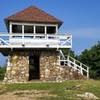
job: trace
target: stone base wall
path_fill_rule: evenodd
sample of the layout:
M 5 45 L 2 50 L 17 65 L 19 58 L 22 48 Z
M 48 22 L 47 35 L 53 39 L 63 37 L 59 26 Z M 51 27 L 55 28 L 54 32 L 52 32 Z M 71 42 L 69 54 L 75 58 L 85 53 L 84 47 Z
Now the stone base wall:
M 60 66 L 59 63 L 59 54 L 58 56 L 57 52 L 51 52 L 45 53 L 45 52 L 41 54 L 40 61 L 40 73 L 41 71 L 40 76 L 41 76 L 40 80 L 45 81 L 60 81 L 78 79 L 83 79 L 84 77 L 79 73 L 70 67 L 68 66 Z
M 10 54 L 8 58 L 8 62 L 7 66 L 8 64 L 6 71 L 5 77 L 4 78 L 4 82 L 12 83 L 23 82 L 27 82 L 29 77 L 29 60 L 28 53 L 26 52 L 15 52 L 11 54 Z
M 40 69 L 40 80 L 43 81 L 62 81 L 66 80 L 79 79 L 83 79 L 84 77 L 79 73 L 70 67 L 66 66 L 60 66 L 59 63 L 59 54 L 55 51 L 41 51 L 43 52 L 39 53 L 40 58 L 39 59 L 40 67 L 39 65 Z M 4 82 L 12 83 L 23 82 L 27 82 L 29 79 L 29 52 L 13 52 L 13 53 L 9 55 L 8 61 L 8 65 L 6 70 L 5 79 L 4 77 Z M 33 53 L 31 52 L 32 55 L 34 55 L 34 51 Z
M 42 52 L 40 58 L 40 80 L 44 80 L 43 81 L 47 80 L 51 81 L 52 80 L 56 80 L 56 77 L 58 73 L 56 70 L 58 68 L 55 68 L 59 66 L 57 65 L 58 61 L 58 56 L 56 52 Z

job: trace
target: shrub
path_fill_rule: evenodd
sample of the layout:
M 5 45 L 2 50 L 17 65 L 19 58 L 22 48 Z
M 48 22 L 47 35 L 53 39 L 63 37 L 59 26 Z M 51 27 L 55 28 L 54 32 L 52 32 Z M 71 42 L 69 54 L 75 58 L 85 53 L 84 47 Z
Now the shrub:
M 0 80 L 3 80 L 4 78 L 4 77 L 6 71 L 6 67 L 0 67 Z

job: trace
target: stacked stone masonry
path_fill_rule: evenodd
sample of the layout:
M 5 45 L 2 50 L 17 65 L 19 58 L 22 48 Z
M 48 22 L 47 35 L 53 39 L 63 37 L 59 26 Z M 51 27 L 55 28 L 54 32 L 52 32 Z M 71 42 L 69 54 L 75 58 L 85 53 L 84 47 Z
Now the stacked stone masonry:
M 76 71 L 72 68 L 68 66 L 60 66 L 59 63 L 59 56 L 56 52 L 52 53 L 48 52 L 50 53 L 44 53 L 46 52 L 42 53 L 40 60 L 40 66 L 41 76 L 40 74 L 42 82 L 43 80 L 46 81 L 62 81 L 66 80 L 79 79 L 83 79 L 84 77 L 79 73 L 77 72 L 79 71 Z
M 11 83 L 24 82 L 28 81 L 29 73 L 29 60 L 28 53 L 24 52 L 15 52 L 11 54 L 10 54 L 8 58 L 8 65 L 7 63 L 8 66 L 7 67 L 5 76 L 4 81 L 5 82 Z
M 38 80 L 45 81 L 57 81 L 57 82 L 66 80 L 79 79 L 83 79 L 84 77 L 79 73 L 70 67 L 68 66 L 60 66 L 59 63 L 59 53 L 55 51 L 49 52 L 51 51 L 40 51 L 42 52 L 38 55 L 40 56 L 39 60 L 40 66 L 39 65 L 40 69 L 40 79 Z M 6 70 L 5 79 L 4 77 L 4 82 L 12 83 L 23 82 L 28 82 L 29 80 L 29 52 L 14 52 L 10 54 L 9 53 L 8 61 L 8 65 Z M 34 56 L 34 51 L 33 54 Z

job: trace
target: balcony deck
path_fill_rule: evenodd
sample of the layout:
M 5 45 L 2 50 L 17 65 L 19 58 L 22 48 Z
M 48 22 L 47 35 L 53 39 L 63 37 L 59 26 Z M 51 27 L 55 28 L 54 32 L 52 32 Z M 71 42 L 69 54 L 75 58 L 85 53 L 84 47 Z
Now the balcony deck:
M 65 35 L 63 34 L 56 34 L 52 35 L 46 34 L 29 34 L 31 33 L 23 34 L 19 33 L 21 34 L 14 34 L 16 33 L 11 34 L 7 33 L 0 33 L 0 48 L 71 48 L 72 46 L 72 35 L 70 34 Z

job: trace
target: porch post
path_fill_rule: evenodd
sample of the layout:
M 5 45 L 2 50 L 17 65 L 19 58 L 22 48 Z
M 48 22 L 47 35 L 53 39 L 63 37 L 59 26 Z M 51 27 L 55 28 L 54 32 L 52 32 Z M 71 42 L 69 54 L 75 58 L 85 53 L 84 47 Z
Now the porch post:
M 47 26 L 45 26 L 45 34 L 47 34 Z
M 10 34 L 9 37 L 11 40 L 12 36 L 12 23 L 10 21 L 9 33 Z
M 58 32 L 58 25 L 56 25 L 56 35 Z
M 24 44 L 24 25 L 22 25 L 22 44 Z
M 35 25 L 33 26 L 34 30 L 34 34 L 36 34 L 36 26 Z

